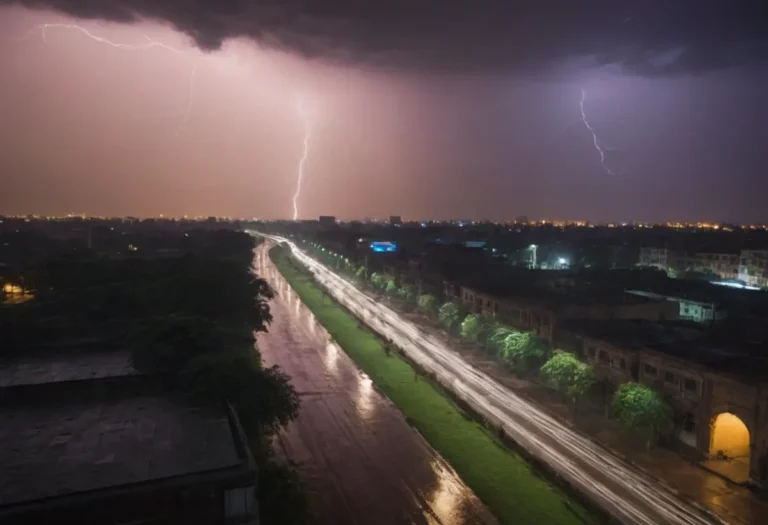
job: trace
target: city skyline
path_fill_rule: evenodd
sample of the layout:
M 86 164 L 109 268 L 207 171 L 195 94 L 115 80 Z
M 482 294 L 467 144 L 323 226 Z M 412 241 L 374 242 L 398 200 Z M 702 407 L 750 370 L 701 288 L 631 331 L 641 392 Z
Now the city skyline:
M 291 218 L 305 126 L 294 108 L 297 96 L 309 101 L 314 121 L 299 206 L 299 218 L 387 216 L 505 221 L 519 215 L 600 221 L 768 223 L 761 196 L 768 193 L 762 124 L 768 112 L 768 76 L 760 46 L 735 52 L 731 32 L 747 19 L 733 19 L 716 43 L 723 49 L 717 54 L 695 36 L 712 21 L 694 16 L 678 41 L 664 35 L 633 63 L 627 56 L 605 58 L 593 44 L 576 45 L 578 31 L 587 31 L 581 19 L 556 47 L 551 41 L 531 50 L 531 59 L 504 60 L 481 39 L 447 68 L 442 55 L 425 59 L 455 21 L 446 19 L 414 41 L 410 32 L 394 42 L 418 42 L 414 56 L 360 51 L 350 34 L 342 47 L 302 47 L 253 40 L 247 31 L 221 35 L 222 48 L 199 46 L 170 26 L 193 31 L 151 13 L 124 24 L 106 24 L 99 10 L 89 11 L 87 20 L 15 7 L 0 7 L 0 31 L 10 37 L 0 49 L 0 163 L 5 189 L 0 196 L 0 211 L 8 215 L 81 213 L 119 216 L 200 215 Z M 114 49 L 73 30 L 51 27 L 44 38 L 35 28 L 41 24 L 78 24 L 99 37 L 137 47 L 156 41 L 179 51 Z M 594 146 L 605 147 L 606 171 Z M 380 38 L 393 38 L 384 19 Z M 312 43 L 326 34 L 316 28 Z M 580 101 L 590 119 L 586 128 Z

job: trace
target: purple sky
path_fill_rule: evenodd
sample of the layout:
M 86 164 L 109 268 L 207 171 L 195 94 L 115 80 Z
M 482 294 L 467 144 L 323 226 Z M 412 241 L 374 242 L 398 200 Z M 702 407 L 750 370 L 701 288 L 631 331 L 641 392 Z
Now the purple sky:
M 201 52 L 187 36 L 162 22 L 107 23 L 96 19 L 79 20 L 51 11 L 31 11 L 14 6 L 0 8 L 0 191 L 0 214 L 209 215 L 290 218 L 305 127 L 296 106 L 300 98 L 311 113 L 312 135 L 299 209 L 303 219 L 327 213 L 347 218 L 396 214 L 412 219 L 431 218 L 509 219 L 521 215 L 548 219 L 768 221 L 768 130 L 768 74 L 763 66 L 736 64 L 674 74 L 650 75 L 613 64 L 598 66 L 595 57 L 561 59 L 550 68 L 533 70 L 492 65 L 478 70 L 393 66 L 394 62 L 348 59 L 344 53 L 306 58 L 288 48 L 265 47 L 244 36 L 226 40 L 221 50 Z M 147 36 L 181 51 L 176 53 L 160 48 L 132 52 L 94 41 L 76 30 L 50 27 L 46 30 L 47 44 L 36 24 L 74 23 L 115 42 L 143 45 Z M 587 91 L 586 112 L 615 175 L 606 174 L 579 112 L 581 87 Z M 197 64 L 189 116 L 190 73 Z M 675 59 L 673 54 L 660 54 L 654 60 Z

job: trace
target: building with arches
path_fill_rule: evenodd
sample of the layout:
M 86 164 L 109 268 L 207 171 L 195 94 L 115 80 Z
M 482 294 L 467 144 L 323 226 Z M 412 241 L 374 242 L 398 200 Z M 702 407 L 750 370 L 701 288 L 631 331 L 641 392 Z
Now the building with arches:
M 633 381 L 650 385 L 662 394 L 674 410 L 672 429 L 663 437 L 666 445 L 683 455 L 738 483 L 748 483 L 768 489 L 768 361 L 755 352 L 714 344 L 706 339 L 703 332 L 684 327 L 638 320 L 581 320 L 570 323 L 566 334 L 558 334 L 558 345 L 580 353 L 592 365 L 604 389 L 604 403 L 609 404 L 613 392 L 620 384 Z

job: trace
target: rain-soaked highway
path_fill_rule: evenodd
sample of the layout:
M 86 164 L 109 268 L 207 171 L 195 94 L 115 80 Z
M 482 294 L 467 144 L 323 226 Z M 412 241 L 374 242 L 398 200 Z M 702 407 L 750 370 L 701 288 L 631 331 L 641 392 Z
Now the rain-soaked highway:
M 571 429 L 472 366 L 433 336 L 422 332 L 413 324 L 389 308 L 373 300 L 350 283 L 310 257 L 287 239 L 269 236 L 273 240 L 286 243 L 300 261 L 310 269 L 317 280 L 339 301 L 361 318 L 376 331 L 389 338 L 413 360 L 435 375 L 438 380 L 490 421 L 502 427 L 507 435 L 566 479 L 621 522 L 633 525 L 709 525 L 723 522 L 706 511 L 683 500 L 651 478 L 614 456 L 586 437 Z
M 390 401 L 375 390 L 371 382 L 342 350 L 329 341 L 329 336 L 299 299 L 272 263 L 264 243 L 256 249 L 254 267 L 257 274 L 266 279 L 276 294 L 270 305 L 273 317 L 268 333 L 258 335 L 258 345 L 266 365 L 280 365 L 302 397 L 299 417 L 280 434 L 279 443 L 288 459 L 295 464 L 307 490 L 310 508 L 316 523 L 340 525 L 435 524 L 453 525 L 497 523 L 493 516 L 447 464 L 405 420 L 403 415 Z

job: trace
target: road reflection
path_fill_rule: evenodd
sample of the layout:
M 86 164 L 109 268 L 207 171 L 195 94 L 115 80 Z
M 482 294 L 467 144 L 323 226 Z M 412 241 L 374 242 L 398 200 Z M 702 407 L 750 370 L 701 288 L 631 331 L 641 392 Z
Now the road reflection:
M 496 521 L 474 494 L 408 424 L 394 405 L 377 392 L 371 379 L 359 370 L 293 292 L 268 258 L 263 248 L 256 250 L 254 270 L 265 278 L 276 294 L 270 305 L 273 318 L 267 334 L 258 334 L 258 344 L 266 366 L 277 364 L 288 374 L 302 401 L 299 418 L 280 434 L 278 443 L 284 455 L 296 465 L 305 487 L 317 523 L 339 525 L 398 525 L 403 523 L 452 525 L 479 524 L 496 525 Z

